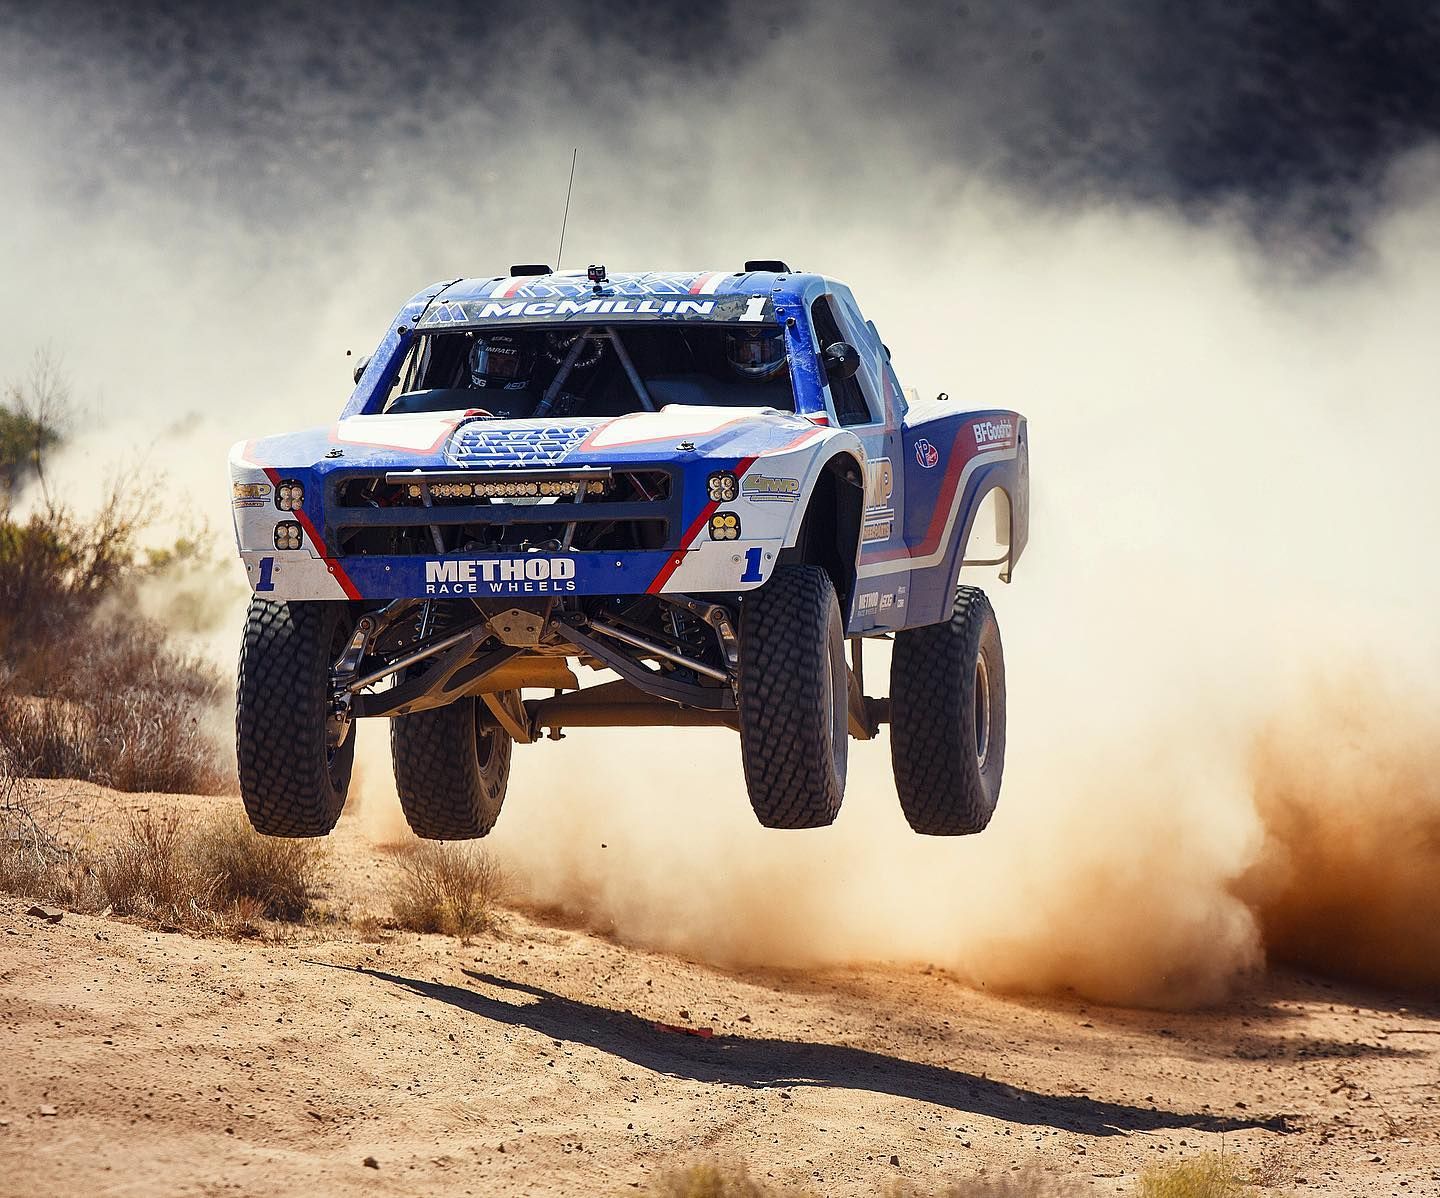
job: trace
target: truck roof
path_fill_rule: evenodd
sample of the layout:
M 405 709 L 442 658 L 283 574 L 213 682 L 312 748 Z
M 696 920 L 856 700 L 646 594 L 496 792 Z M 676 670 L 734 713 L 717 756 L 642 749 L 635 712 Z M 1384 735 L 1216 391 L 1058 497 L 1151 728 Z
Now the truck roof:
M 655 271 L 610 273 L 602 284 L 592 283 L 586 271 L 574 270 L 530 275 L 511 275 L 461 279 L 450 283 L 442 293 L 443 300 L 583 298 L 598 294 L 630 297 L 739 296 L 764 295 L 775 302 L 800 301 L 826 286 L 824 276 L 804 272 L 744 271 Z

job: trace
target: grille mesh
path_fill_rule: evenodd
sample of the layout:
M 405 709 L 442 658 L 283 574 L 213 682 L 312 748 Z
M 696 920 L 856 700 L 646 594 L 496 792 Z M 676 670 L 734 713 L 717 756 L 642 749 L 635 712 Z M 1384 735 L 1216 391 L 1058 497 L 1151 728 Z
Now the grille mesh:
M 479 422 L 462 425 L 452 437 L 445 451 L 448 463 L 461 467 L 541 467 L 557 465 L 593 430 L 594 422 L 530 426 L 526 427 L 502 426 Z

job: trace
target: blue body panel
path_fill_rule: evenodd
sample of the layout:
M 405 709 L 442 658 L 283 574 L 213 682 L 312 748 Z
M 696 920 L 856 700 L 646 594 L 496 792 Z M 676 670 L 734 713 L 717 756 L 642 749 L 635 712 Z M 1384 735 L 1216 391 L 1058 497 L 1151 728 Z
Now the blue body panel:
M 965 410 L 956 403 L 917 404 L 911 411 L 875 326 L 864 320 L 847 286 L 816 274 L 757 272 L 648 273 L 618 276 L 598 286 L 578 274 L 467 279 L 431 285 L 410 299 L 390 324 L 336 424 L 247 443 L 241 459 L 304 485 L 303 518 L 317 551 L 352 597 L 379 598 L 436 594 L 425 557 L 352 555 L 338 561 L 329 538 L 331 484 L 349 472 L 526 467 L 649 466 L 672 476 L 669 548 L 648 552 L 573 553 L 563 580 L 516 577 L 528 555 L 471 562 L 445 581 L 468 589 L 443 594 L 634 594 L 658 589 L 686 552 L 714 508 L 705 481 L 717 469 L 743 474 L 748 465 L 807 446 L 815 459 L 808 483 L 833 454 L 847 454 L 866 471 L 863 528 L 845 623 L 852 636 L 931 624 L 948 618 L 967 540 L 982 499 L 997 487 L 1005 495 L 1010 554 L 1006 577 L 1028 539 L 1028 444 L 1024 419 L 1014 412 Z M 499 421 L 462 416 L 440 421 L 432 444 L 386 444 L 381 430 L 398 418 L 379 414 L 418 335 L 466 326 L 659 323 L 665 320 L 779 324 L 787 341 L 795 413 L 744 408 L 698 432 L 658 435 L 639 418 L 647 435 L 627 441 L 624 432 L 633 418 Z M 820 357 L 811 308 L 823 295 L 841 335 L 859 353 L 858 383 L 872 419 L 840 427 Z M 757 583 L 757 565 L 737 553 L 733 581 L 712 590 L 741 589 Z M 805 508 L 794 504 L 796 525 Z

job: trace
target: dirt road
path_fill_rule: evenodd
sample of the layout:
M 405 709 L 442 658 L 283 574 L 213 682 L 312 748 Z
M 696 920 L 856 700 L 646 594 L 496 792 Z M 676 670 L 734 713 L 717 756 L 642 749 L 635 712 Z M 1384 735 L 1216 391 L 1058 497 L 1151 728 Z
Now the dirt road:
M 756 1174 L 828 1194 L 874 1194 L 899 1177 L 922 1185 L 1037 1166 L 1105 1195 L 1119 1193 L 1145 1164 L 1207 1149 L 1234 1153 L 1291 1193 L 1357 1196 L 1440 1194 L 1440 1007 L 1300 976 L 1273 976 L 1221 1010 L 1185 1014 L 1127 1011 L 1059 999 L 1018 999 L 976 993 L 940 969 L 872 967 L 802 973 L 729 973 L 508 913 L 503 932 L 472 945 L 403 933 L 373 944 L 344 924 L 299 930 L 285 942 L 204 940 L 71 913 L 52 925 L 9 898 L 0 905 L 0 1186 L 7 1194 L 561 1194 L 634 1192 L 660 1169 L 709 1155 L 745 1160 Z M 332 842 L 331 903 L 341 913 L 376 904 L 388 862 L 356 833 L 344 830 Z

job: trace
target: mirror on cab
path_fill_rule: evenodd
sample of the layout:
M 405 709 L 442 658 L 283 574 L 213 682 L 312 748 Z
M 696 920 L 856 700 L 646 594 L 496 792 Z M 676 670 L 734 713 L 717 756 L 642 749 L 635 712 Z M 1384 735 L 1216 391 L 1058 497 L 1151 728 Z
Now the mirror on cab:
M 367 354 L 359 358 L 355 366 L 353 377 L 354 382 L 358 385 L 360 379 L 371 360 L 372 356 Z
M 860 358 L 857 350 L 851 345 L 842 341 L 833 343 L 826 347 L 823 356 L 827 373 L 833 380 L 842 381 L 848 379 L 856 374 L 860 365 Z

